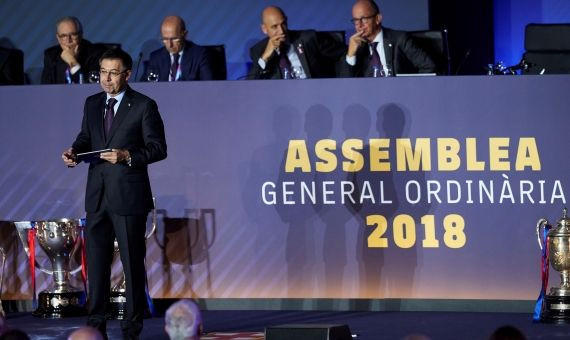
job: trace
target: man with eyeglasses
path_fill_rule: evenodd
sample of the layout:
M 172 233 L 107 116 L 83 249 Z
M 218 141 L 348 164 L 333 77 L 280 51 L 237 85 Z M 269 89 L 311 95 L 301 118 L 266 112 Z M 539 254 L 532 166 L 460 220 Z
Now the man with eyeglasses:
M 88 82 L 88 75 L 90 71 L 97 71 L 99 66 L 98 63 L 99 58 L 104 51 L 83 38 L 83 31 L 81 23 L 76 17 L 68 16 L 57 21 L 56 26 L 56 37 L 59 44 L 45 50 L 44 55 L 44 64 L 41 81 L 42 84 L 72 84 Z
M 407 36 L 406 32 L 393 30 L 382 26 L 382 14 L 378 6 L 374 1 L 366 0 L 359 0 L 352 7 L 352 22 L 356 31 L 350 38 L 346 57 L 340 68 L 340 77 L 375 77 L 409 73 L 435 73 L 436 67 L 432 59 Z
M 124 339 L 138 339 L 143 327 L 143 318 L 147 305 L 145 289 L 146 275 L 144 260 L 146 251 L 145 238 L 147 216 L 153 205 L 151 189 L 147 168 L 149 164 L 167 158 L 167 149 L 163 123 L 155 101 L 129 87 L 127 82 L 131 75 L 132 59 L 127 53 L 119 49 L 109 49 L 100 58 L 100 85 L 104 91 L 86 98 L 81 130 L 71 148 L 64 151 L 62 156 L 65 166 L 74 167 L 83 159 L 77 157 L 79 153 L 106 150 L 90 160 L 85 199 L 87 222 L 85 229 L 89 300 L 87 325 L 96 328 L 106 337 L 106 320 L 109 313 L 111 264 L 113 259 L 114 241 L 116 237 L 126 280 L 126 311 L 121 327 Z
M 250 49 L 250 56 L 253 63 L 247 79 L 298 79 L 335 77 L 334 65 L 339 61 L 345 50 L 344 44 L 325 34 L 319 34 L 313 30 L 307 30 L 297 31 L 288 29 L 287 18 L 281 7 L 269 6 L 262 11 L 261 30 L 267 37 L 256 44 Z M 326 67 L 332 65 L 334 67 Z
M 214 79 L 208 54 L 206 48 L 186 39 L 188 33 L 185 23 L 182 18 L 175 16 L 168 16 L 163 21 L 160 29 L 162 42 L 165 46 L 152 52 L 148 64 L 141 80 L 144 81 L 180 81 L 203 80 L 210 80 Z

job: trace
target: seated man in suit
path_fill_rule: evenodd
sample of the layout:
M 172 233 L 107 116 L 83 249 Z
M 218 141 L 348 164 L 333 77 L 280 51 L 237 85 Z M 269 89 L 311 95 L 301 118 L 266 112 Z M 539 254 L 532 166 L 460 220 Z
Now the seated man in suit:
M 250 79 L 267 79 L 318 78 L 335 77 L 334 70 L 329 70 L 326 65 L 333 65 L 344 55 L 345 45 L 325 35 L 319 35 L 313 30 L 296 31 L 288 30 L 286 16 L 281 8 L 274 6 L 269 6 L 263 10 L 262 15 L 261 29 L 267 37 L 259 42 L 250 49 L 250 54 L 253 64 L 248 77 Z
M 368 77 L 412 73 L 435 73 L 436 67 L 432 59 L 407 36 L 406 32 L 393 30 L 381 26 L 382 16 L 379 8 L 375 2 L 370 0 L 359 0 L 352 7 L 352 21 L 355 27 L 356 33 L 350 37 L 348 49 L 345 60 L 340 62 L 340 77 Z
M 7 48 L 0 47 L 0 85 L 20 85 L 24 84 L 23 52 L 17 49 Z
M 105 50 L 92 44 L 83 38 L 83 31 L 81 23 L 76 17 L 69 16 L 61 19 L 56 23 L 57 32 L 56 37 L 59 44 L 45 50 L 44 55 L 44 64 L 41 81 L 42 84 L 67 84 L 88 82 L 88 78 L 89 72 L 93 71 L 98 72 L 99 68 L 99 58 Z
M 152 52 L 148 64 L 141 80 L 146 81 L 179 81 L 202 80 L 210 80 L 214 79 L 207 51 L 205 47 L 196 44 L 190 41 L 186 40 L 187 32 L 185 22 L 179 16 L 168 16 L 163 21 L 161 27 L 161 37 L 164 47 Z

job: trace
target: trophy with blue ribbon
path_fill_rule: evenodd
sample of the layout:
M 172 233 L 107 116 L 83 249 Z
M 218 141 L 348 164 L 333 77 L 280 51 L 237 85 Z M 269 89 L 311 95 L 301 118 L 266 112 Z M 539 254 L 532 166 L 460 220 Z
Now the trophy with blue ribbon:
M 539 245 L 542 251 L 542 288 L 535 309 L 534 319 L 541 322 L 562 324 L 566 323 L 570 323 L 570 220 L 567 216 L 567 209 L 563 208 L 563 217 L 557 223 L 556 227 L 553 227 L 549 224 L 547 219 L 540 219 L 537 224 L 536 231 Z M 552 287 L 548 295 L 546 292 L 548 285 L 549 263 L 551 263 L 553 269 L 560 273 L 561 277 L 561 281 L 560 285 L 556 287 Z

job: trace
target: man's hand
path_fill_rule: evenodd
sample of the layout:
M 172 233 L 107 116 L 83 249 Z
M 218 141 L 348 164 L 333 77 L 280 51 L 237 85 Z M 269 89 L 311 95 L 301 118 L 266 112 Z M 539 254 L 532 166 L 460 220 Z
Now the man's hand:
M 62 158 L 64 162 L 65 165 L 69 167 L 75 167 L 77 164 L 77 158 L 72 148 L 69 148 L 62 153 Z
M 63 60 L 71 67 L 78 65 L 77 57 L 79 45 L 76 45 L 72 47 L 65 47 L 64 45 L 61 55 L 60 55 Z
M 284 34 L 278 34 L 280 35 L 276 35 L 269 39 L 264 52 L 261 57 L 265 62 L 267 62 L 273 53 L 280 48 L 281 44 L 286 40 L 286 35 Z
M 100 154 L 100 158 L 113 164 L 121 163 L 122 162 L 126 162 L 130 158 L 130 154 L 128 150 L 116 149 L 112 149 L 112 151 L 110 152 L 105 152 Z
M 349 40 L 349 44 L 347 54 L 348 57 L 352 57 L 355 56 L 358 49 L 362 44 L 366 42 L 366 40 L 362 37 L 363 31 L 359 31 L 361 32 L 357 32 L 351 36 Z

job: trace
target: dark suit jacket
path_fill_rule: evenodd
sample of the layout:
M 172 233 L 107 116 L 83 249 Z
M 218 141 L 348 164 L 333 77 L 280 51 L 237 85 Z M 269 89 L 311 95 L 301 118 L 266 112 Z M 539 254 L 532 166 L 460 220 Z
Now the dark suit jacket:
M 432 59 L 409 38 L 406 32 L 389 29 L 383 27 L 383 42 L 387 65 L 391 68 L 394 74 L 418 73 L 436 73 L 436 66 Z M 370 55 L 368 45 L 364 44 L 358 49 L 356 56 L 356 63 L 354 67 L 348 64 L 345 58 L 340 61 L 339 73 L 341 77 L 363 77 L 367 72 L 369 67 Z
M 124 163 L 114 164 L 104 161 L 90 163 L 88 176 L 85 200 L 85 208 L 87 212 L 94 212 L 98 209 L 102 193 L 106 197 L 108 205 L 112 212 L 121 215 L 147 214 L 153 207 L 151 189 L 147 169 L 148 164 L 164 159 L 167 155 L 167 149 L 163 123 L 155 101 L 127 87 L 126 91 L 117 111 L 107 141 L 105 138 L 103 121 L 106 96 L 104 92 L 93 95 L 86 99 L 81 130 L 72 146 L 74 152 L 79 153 L 108 148 L 127 149 L 131 156 L 131 167 Z
M 345 46 L 341 43 L 324 34 L 318 35 L 316 31 L 312 30 L 296 31 L 290 30 L 288 33 L 290 43 L 293 45 L 308 78 L 320 78 L 335 77 L 334 68 L 327 65 L 334 65 L 342 56 L 345 51 Z M 265 49 L 269 38 L 265 38 L 253 46 L 250 50 L 250 56 L 253 64 L 247 79 L 281 79 L 282 77 L 279 65 L 279 57 L 277 53 L 273 54 L 268 61 L 264 70 L 259 66 L 258 61 Z
M 205 47 L 195 44 L 190 41 L 186 41 L 184 46 L 181 63 L 181 72 L 180 81 L 201 80 L 210 80 L 214 79 L 208 53 Z M 158 71 L 159 75 L 159 81 L 168 81 L 171 65 L 170 53 L 163 47 L 152 52 L 146 69 L 141 80 L 143 81 L 147 81 L 147 75 L 150 70 Z
M 44 56 L 44 64 L 41 81 L 42 84 L 63 84 L 67 83 L 65 72 L 68 66 L 66 62 L 61 57 L 62 48 L 58 45 L 45 49 Z M 88 75 L 90 71 L 99 71 L 99 58 L 105 50 L 97 45 L 92 44 L 88 41 L 84 39 L 80 42 L 77 60 L 81 66 L 79 71 L 72 75 L 72 83 L 80 83 L 80 73 L 83 78 L 83 82 L 88 83 Z
M 23 52 L 17 49 L 12 49 L 0 47 L 0 85 L 19 85 L 24 84 Z

